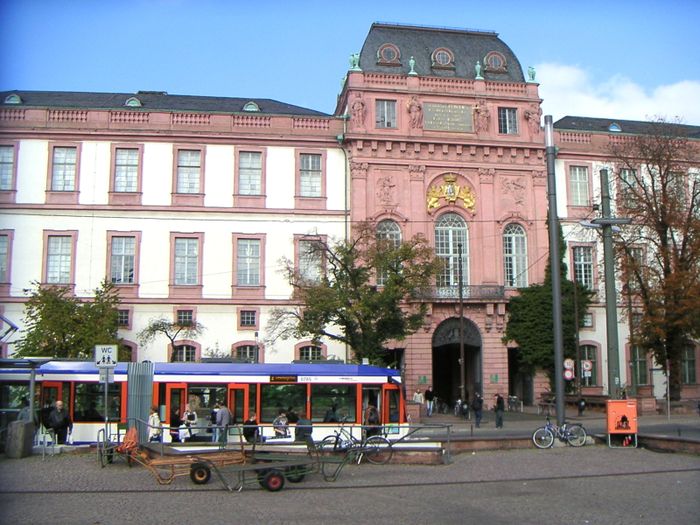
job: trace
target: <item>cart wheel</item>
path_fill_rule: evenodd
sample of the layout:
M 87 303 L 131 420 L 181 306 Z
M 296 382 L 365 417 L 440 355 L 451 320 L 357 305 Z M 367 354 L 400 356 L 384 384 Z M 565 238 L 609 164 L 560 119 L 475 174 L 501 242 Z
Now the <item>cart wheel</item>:
M 294 467 L 288 467 L 285 471 L 285 476 L 287 480 L 293 483 L 298 483 L 302 481 L 305 477 L 306 472 L 304 468 L 300 466 Z
M 204 463 L 198 462 L 193 464 L 192 465 L 190 471 L 190 477 L 193 483 L 200 485 L 207 484 L 211 476 L 211 472 L 209 467 Z
M 284 486 L 285 478 L 282 472 L 273 469 L 266 473 L 263 480 L 265 488 L 269 491 L 273 492 L 280 491 Z

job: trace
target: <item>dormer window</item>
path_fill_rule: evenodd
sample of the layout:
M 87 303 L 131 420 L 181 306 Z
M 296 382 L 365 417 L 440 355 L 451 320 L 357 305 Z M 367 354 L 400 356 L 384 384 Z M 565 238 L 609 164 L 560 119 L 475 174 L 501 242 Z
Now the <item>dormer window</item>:
M 377 63 L 383 65 L 400 65 L 400 52 L 398 47 L 393 44 L 389 43 L 385 43 L 378 49 L 377 54 Z
M 497 72 L 506 72 L 507 66 L 506 60 L 503 54 L 493 51 L 487 54 L 484 58 L 484 66 L 486 71 Z
M 142 107 L 142 103 L 141 102 L 138 98 L 134 97 L 129 97 L 126 101 L 124 105 L 127 107 Z
M 433 53 L 431 57 L 432 63 L 432 68 L 454 68 L 454 55 L 449 49 L 445 48 L 437 48 Z
M 248 112 L 260 112 L 260 108 L 259 108 L 258 104 L 253 101 L 249 101 L 244 105 L 243 110 L 243 111 Z
M 608 131 L 611 132 L 619 133 L 622 132 L 621 126 L 618 124 L 614 122 L 608 126 Z
M 23 102 L 20 96 L 16 94 L 11 94 L 6 97 L 5 96 L 4 103 L 7 104 L 17 104 L 15 105 L 22 104 L 22 101 Z

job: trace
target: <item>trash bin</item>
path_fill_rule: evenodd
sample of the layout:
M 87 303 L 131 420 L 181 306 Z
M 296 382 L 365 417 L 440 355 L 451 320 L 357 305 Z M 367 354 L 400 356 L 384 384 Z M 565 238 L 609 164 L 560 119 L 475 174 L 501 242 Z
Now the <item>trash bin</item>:
M 9 424 L 8 429 L 6 449 L 6 456 L 9 458 L 22 458 L 31 455 L 33 450 L 33 446 L 35 427 L 34 423 L 30 421 L 14 421 Z
M 637 400 L 607 400 L 607 421 L 608 443 L 609 447 L 613 448 L 622 447 L 628 447 L 637 448 L 637 442 L 638 424 L 637 417 Z

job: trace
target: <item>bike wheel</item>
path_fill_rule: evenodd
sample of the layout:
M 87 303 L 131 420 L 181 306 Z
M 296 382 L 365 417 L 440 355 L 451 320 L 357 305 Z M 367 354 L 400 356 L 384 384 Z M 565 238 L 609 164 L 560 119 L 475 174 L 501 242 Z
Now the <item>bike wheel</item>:
M 583 426 L 577 424 L 573 424 L 568 426 L 567 431 L 566 440 L 569 445 L 576 447 L 580 447 L 585 445 L 587 438 L 587 434 Z
M 319 444 L 319 449 L 320 453 L 325 454 L 329 454 L 338 451 L 338 445 L 339 441 L 336 436 L 326 436 Z
M 390 441 L 382 436 L 371 436 L 365 443 L 363 449 L 363 454 L 371 464 L 383 465 L 389 462 L 393 455 L 393 449 Z
M 534 444 L 537 448 L 544 449 L 548 448 L 552 446 L 554 441 L 554 435 L 548 428 L 544 427 L 540 427 L 534 431 L 532 436 L 532 440 Z

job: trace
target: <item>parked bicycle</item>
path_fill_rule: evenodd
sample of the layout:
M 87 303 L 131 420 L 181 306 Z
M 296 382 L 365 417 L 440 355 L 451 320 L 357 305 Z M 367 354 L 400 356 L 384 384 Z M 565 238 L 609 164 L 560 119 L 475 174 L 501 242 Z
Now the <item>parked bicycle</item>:
M 373 435 L 366 438 L 359 439 L 346 427 L 347 417 L 341 420 L 341 426 L 331 435 L 327 436 L 319 443 L 321 453 L 342 452 L 356 455 L 358 465 L 362 460 L 364 456 L 370 463 L 379 465 L 388 463 L 393 455 L 392 443 L 385 437 L 380 435 Z
M 555 437 L 571 446 L 578 447 L 585 445 L 587 437 L 586 431 L 582 425 L 565 423 L 559 426 L 551 422 L 549 417 L 547 417 L 545 426 L 536 429 L 532 435 L 532 441 L 537 448 L 543 449 L 552 447 L 554 442 Z

